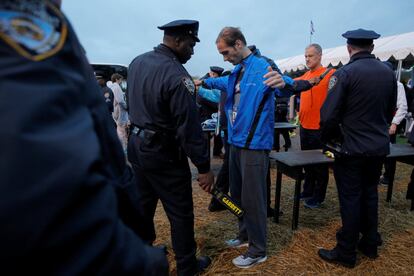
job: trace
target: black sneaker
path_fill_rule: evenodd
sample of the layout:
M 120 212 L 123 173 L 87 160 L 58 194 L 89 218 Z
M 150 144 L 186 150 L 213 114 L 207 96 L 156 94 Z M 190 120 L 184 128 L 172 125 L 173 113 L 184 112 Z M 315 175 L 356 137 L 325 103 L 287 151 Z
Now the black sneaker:
M 299 197 L 301 201 L 302 200 L 306 200 L 311 198 L 312 196 L 313 195 L 309 195 L 305 194 L 302 192 Z
M 322 204 L 322 202 L 319 202 L 319 201 L 312 198 L 305 200 L 304 205 L 306 207 L 312 209 L 320 208 Z

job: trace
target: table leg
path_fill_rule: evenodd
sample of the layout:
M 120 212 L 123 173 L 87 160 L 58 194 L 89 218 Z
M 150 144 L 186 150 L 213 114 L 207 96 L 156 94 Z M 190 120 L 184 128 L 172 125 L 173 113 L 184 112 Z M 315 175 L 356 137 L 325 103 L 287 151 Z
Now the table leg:
M 393 170 L 390 169 L 389 176 L 389 182 L 387 190 L 387 195 L 386 200 L 387 202 L 391 202 L 392 195 L 393 189 L 393 185 L 395 174 L 395 169 Z M 392 162 L 396 162 L 396 160 L 390 158 L 391 163 Z
M 274 221 L 275 223 L 279 223 L 280 209 L 281 188 L 281 186 L 282 174 L 278 169 L 276 177 L 276 185 L 275 200 L 275 204 Z
M 414 199 L 412 199 L 411 202 L 411 209 L 409 210 L 414 211 Z
M 292 226 L 292 230 L 297 230 L 298 226 L 299 211 L 300 201 L 301 180 L 301 179 L 299 176 L 295 183 L 295 189 L 294 200 L 293 211 Z

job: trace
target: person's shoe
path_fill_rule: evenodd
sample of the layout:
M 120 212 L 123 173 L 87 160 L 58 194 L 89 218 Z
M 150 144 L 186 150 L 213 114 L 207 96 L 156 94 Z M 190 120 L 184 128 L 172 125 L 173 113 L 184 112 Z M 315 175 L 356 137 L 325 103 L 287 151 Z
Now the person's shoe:
M 299 197 L 301 201 L 302 200 L 306 200 L 311 198 L 313 196 L 305 194 L 302 192 Z
M 210 257 L 206 256 L 201 256 L 197 258 L 198 268 L 198 272 L 202 272 L 206 270 L 206 268 L 210 265 L 212 261 Z
M 244 241 L 237 238 L 234 239 L 226 240 L 225 243 L 228 247 L 237 248 L 243 247 L 247 247 L 248 245 L 248 241 Z
M 236 266 L 240 268 L 249 268 L 259 263 L 265 262 L 267 260 L 267 256 L 261 256 L 253 258 L 246 255 L 240 255 L 232 260 L 232 263 Z
M 217 212 L 221 211 L 226 210 L 226 207 L 224 206 L 214 198 L 212 198 L 208 207 L 208 210 L 211 212 Z
M 354 268 L 356 263 L 356 261 L 354 260 L 347 260 L 343 258 L 340 257 L 336 249 L 335 248 L 331 250 L 323 249 L 319 249 L 318 251 L 318 255 L 324 260 L 331 263 L 335 263 L 349 268 Z
M 389 179 L 383 176 L 381 176 L 379 182 L 379 184 L 386 186 L 389 184 Z
M 305 200 L 304 205 L 306 207 L 312 209 L 320 208 L 322 203 L 312 198 Z
M 376 246 L 371 248 L 361 245 L 363 244 L 358 244 L 358 249 L 362 254 L 371 259 L 374 259 L 378 258 L 378 250 Z

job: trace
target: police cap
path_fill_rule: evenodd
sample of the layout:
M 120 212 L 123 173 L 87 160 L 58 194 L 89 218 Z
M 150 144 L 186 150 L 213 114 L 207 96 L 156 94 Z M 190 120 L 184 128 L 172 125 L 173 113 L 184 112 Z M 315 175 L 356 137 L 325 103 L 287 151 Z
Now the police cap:
M 360 29 L 348 31 L 341 35 L 345 38 L 347 38 L 347 43 L 352 45 L 359 46 L 367 46 L 372 45 L 374 39 L 380 38 L 380 34 L 376 33 L 375 31 L 362 29 L 360 27 Z
M 199 22 L 195 20 L 176 20 L 161 26 L 158 26 L 158 29 L 163 30 L 165 34 L 170 35 L 188 35 L 192 37 L 198 42 L 200 42 L 198 35 Z
M 210 72 L 211 71 L 218 74 L 220 77 L 222 73 L 223 73 L 224 69 L 220 67 L 216 66 L 211 66 L 210 68 Z

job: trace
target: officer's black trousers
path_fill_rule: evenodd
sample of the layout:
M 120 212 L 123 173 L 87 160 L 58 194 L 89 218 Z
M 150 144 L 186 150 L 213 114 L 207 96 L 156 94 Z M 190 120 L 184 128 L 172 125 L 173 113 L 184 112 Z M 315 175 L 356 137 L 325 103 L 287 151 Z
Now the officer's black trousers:
M 303 195 L 310 197 L 319 202 L 323 202 L 325 198 L 328 183 L 329 179 L 329 168 L 323 165 L 319 165 L 314 167 L 309 167 L 305 169 L 305 176 L 303 190 Z M 321 140 L 321 131 L 319 130 L 306 129 L 301 127 L 300 132 L 300 141 L 302 150 L 307 150 L 322 149 L 323 146 Z
M 197 264 L 195 256 L 196 250 L 196 244 L 194 238 L 194 220 L 191 181 L 191 174 L 189 168 L 177 167 L 178 168 L 154 170 L 150 171 L 141 169 L 133 164 L 136 175 L 138 186 L 140 193 L 140 203 L 144 218 L 141 224 L 143 229 L 143 239 L 151 243 L 156 239 L 153 219 L 158 201 L 160 199 L 170 223 L 172 243 L 176 258 L 177 266 L 177 271 L 179 275 L 193 275 L 197 270 Z
M 336 157 L 334 165 L 334 174 L 337 186 L 339 198 L 341 218 L 342 218 L 342 227 L 337 233 L 337 248 L 342 257 L 352 259 L 356 259 L 356 248 L 359 241 L 366 248 L 373 248 L 377 246 L 379 238 L 377 234 L 378 230 L 378 195 L 377 186 L 384 157 Z M 361 240 L 359 240 L 359 233 L 363 234 Z

